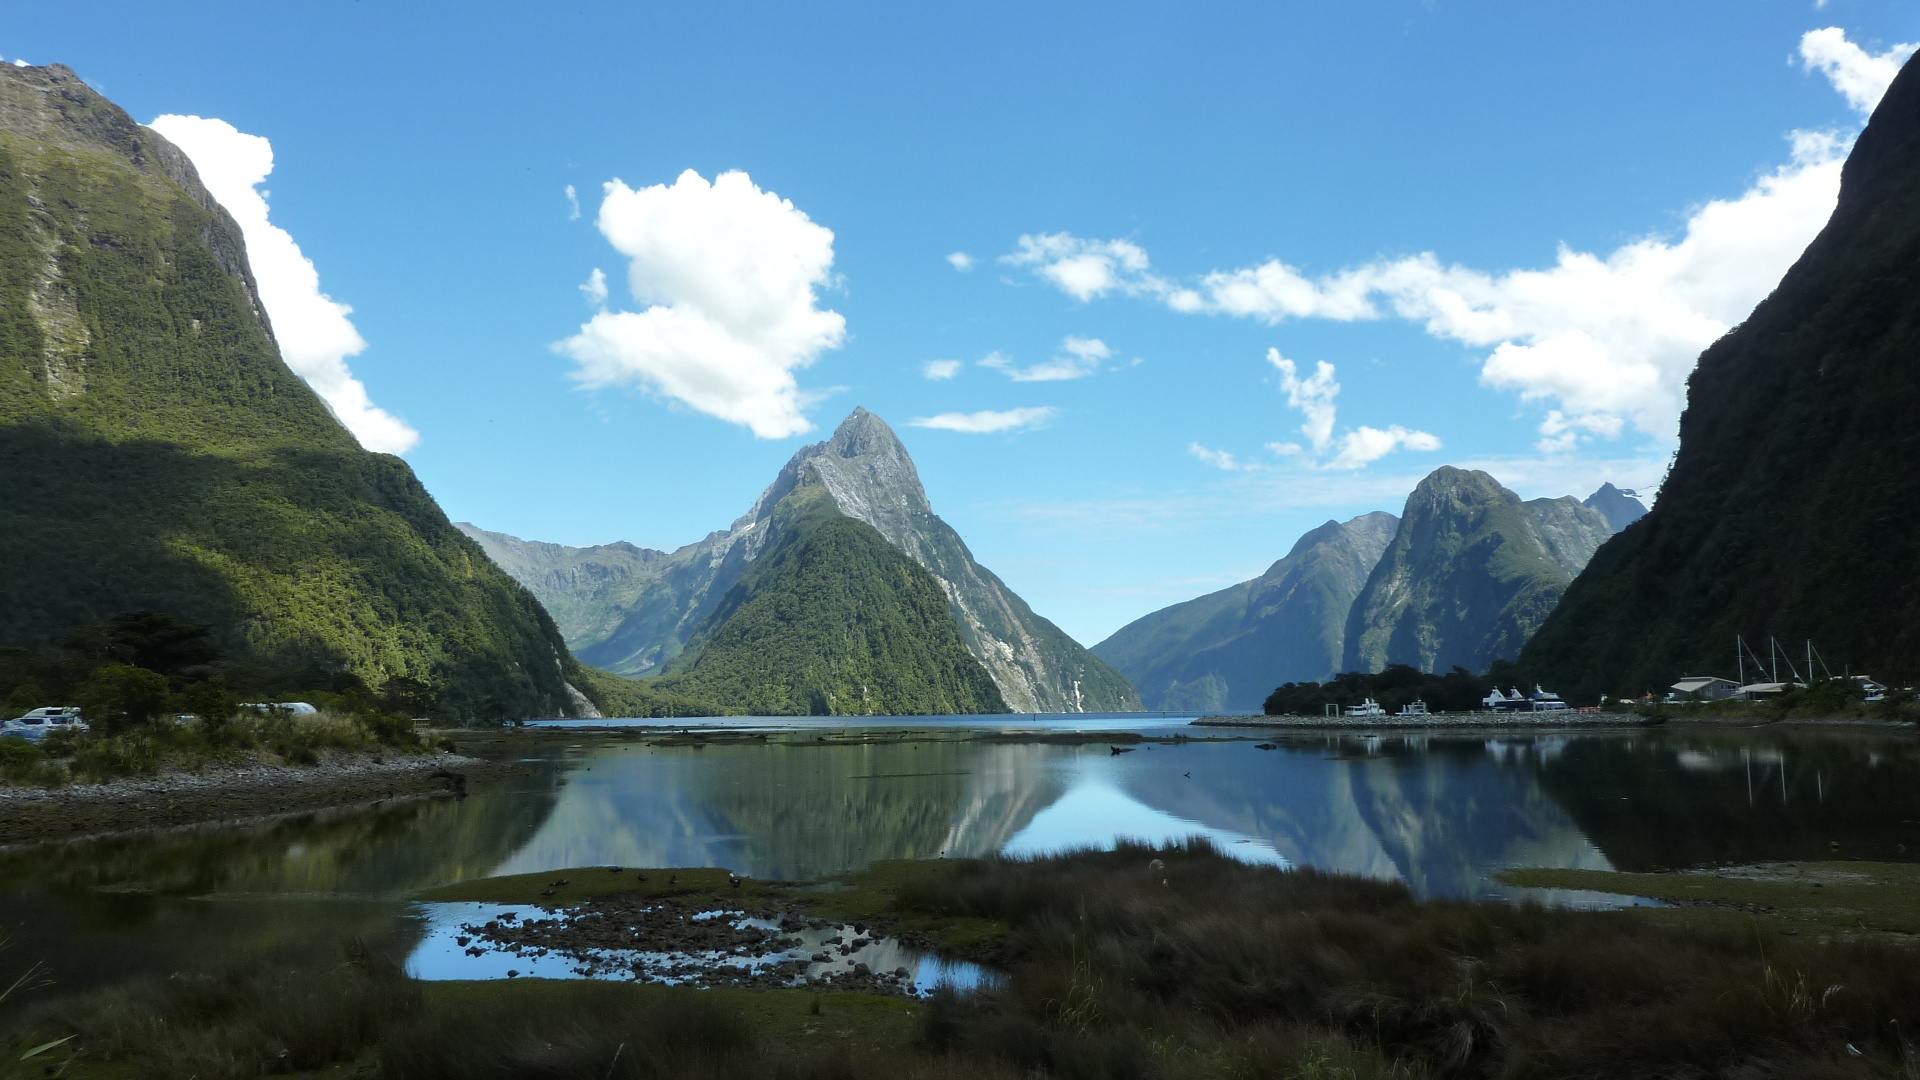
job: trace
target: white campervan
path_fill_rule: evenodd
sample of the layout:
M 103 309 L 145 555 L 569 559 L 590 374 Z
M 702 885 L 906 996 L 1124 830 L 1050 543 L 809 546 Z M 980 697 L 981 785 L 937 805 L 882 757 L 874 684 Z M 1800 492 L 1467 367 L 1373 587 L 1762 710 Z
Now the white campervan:
M 78 706 L 56 706 L 33 709 L 21 717 L 0 723 L 0 736 L 16 736 L 37 741 L 56 731 L 70 731 L 81 732 L 89 729 Z

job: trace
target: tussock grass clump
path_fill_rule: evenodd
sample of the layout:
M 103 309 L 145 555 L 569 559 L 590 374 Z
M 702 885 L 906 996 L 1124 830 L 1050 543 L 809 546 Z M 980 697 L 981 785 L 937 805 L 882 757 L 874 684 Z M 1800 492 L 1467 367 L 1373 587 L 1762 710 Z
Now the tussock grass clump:
M 1311 1059 L 1358 1076 L 1534 1077 L 1901 1076 L 1914 1074 L 1916 1053 L 1904 1035 L 1920 1023 L 1920 959 L 1907 949 L 1801 943 L 1758 928 L 1745 932 L 1657 923 L 1626 912 L 1578 912 L 1523 905 L 1417 902 L 1398 884 L 1237 864 L 1198 841 L 1163 849 L 1134 846 L 1043 860 L 989 860 L 898 893 L 901 907 L 1004 920 L 1014 925 L 1001 950 L 1012 977 L 998 992 L 940 1002 L 929 1028 L 936 1044 L 966 1055 L 994 1057 L 1059 1076 L 1301 1075 Z M 1276 1056 L 1293 1061 L 1277 1074 L 1266 1071 Z
M 29 1029 L 55 1037 L 73 1036 L 73 1044 L 90 1059 L 127 1064 L 139 1076 L 232 1080 L 321 1068 L 351 1058 L 399 1019 L 418 1011 L 421 991 L 396 964 L 354 945 L 335 964 L 293 970 L 256 963 L 228 967 L 203 974 L 144 978 L 79 998 L 49 1003 L 29 1015 Z

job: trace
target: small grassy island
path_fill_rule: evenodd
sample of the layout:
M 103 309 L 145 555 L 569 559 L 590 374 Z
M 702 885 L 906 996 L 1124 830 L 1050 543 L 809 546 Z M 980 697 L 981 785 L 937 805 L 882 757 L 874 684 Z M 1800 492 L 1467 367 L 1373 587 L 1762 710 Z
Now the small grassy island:
M 246 1077 L 273 1074 L 407 1078 L 608 1077 L 1332 1077 L 1701 1076 L 1886 1077 L 1911 1075 L 1916 1053 L 1907 1034 L 1920 1020 L 1920 966 L 1906 940 L 1920 910 L 1912 868 L 1818 863 L 1771 875 L 1618 875 L 1515 871 L 1514 884 L 1663 896 L 1682 905 L 1588 912 L 1520 904 L 1416 901 L 1400 884 L 1237 863 L 1201 843 L 1043 858 L 883 863 L 843 881 L 808 885 L 734 880 L 723 870 L 594 867 L 457 883 L 420 899 L 525 905 L 527 918 L 572 917 L 601 910 L 768 910 L 786 920 L 829 919 L 987 963 L 1000 979 L 975 993 L 914 996 L 848 992 L 828 983 L 778 989 L 711 988 L 590 980 L 411 981 L 391 959 L 350 946 L 335 963 L 297 971 L 258 964 L 142 981 L 30 1008 L 10 1052 L 65 1039 L 18 1068 L 76 1077 Z

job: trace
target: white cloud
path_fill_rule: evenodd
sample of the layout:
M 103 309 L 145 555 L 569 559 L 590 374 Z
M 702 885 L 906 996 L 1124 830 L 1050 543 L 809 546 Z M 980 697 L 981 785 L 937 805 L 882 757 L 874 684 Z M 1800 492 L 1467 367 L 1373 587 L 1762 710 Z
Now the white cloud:
M 1277 348 L 1269 348 L 1267 360 L 1280 372 L 1282 391 L 1286 394 L 1291 407 L 1302 412 L 1306 419 L 1301 429 L 1316 450 L 1324 450 L 1331 438 L 1336 416 L 1335 400 L 1341 389 L 1335 378 L 1335 367 L 1326 361 L 1319 361 L 1314 375 L 1304 380 L 1299 377 L 1295 363 L 1282 356 Z
M 925 361 L 920 367 L 925 378 L 935 381 L 943 381 L 955 377 L 964 366 L 960 360 L 947 359 Z
M 1211 466 L 1226 471 L 1241 471 L 1249 467 L 1238 462 L 1234 455 L 1226 451 L 1211 449 L 1197 442 L 1192 442 L 1188 448 L 1190 454 Z
M 1065 337 L 1058 353 L 1050 360 L 1024 368 L 1016 367 L 1009 358 L 997 352 L 991 353 L 979 362 L 983 366 L 1003 371 L 1010 379 L 1019 382 L 1062 381 L 1081 378 L 1097 373 L 1103 361 L 1112 357 L 1112 349 L 1099 339 L 1070 336 Z
M 1149 273 L 1147 253 L 1133 242 L 1122 239 L 1104 241 L 1086 240 L 1063 233 L 1020 236 L 1016 252 L 1002 257 L 1002 261 L 1013 265 L 1030 267 L 1041 277 L 1078 300 L 1090 301 L 1116 289 L 1133 294 L 1156 291 L 1161 283 Z
M 597 224 L 610 243 L 629 259 L 631 295 L 646 307 L 642 312 L 600 312 L 576 334 L 555 346 L 578 364 L 574 377 L 587 388 L 632 383 L 710 415 L 749 427 L 760 438 L 781 438 L 813 429 L 803 411 L 812 400 L 798 388 L 794 373 L 845 340 L 845 319 L 836 312 L 817 308 L 815 288 L 830 283 L 833 234 L 785 199 L 756 187 L 745 172 L 723 172 L 711 183 L 689 169 L 672 184 L 633 189 L 617 179 L 607 183 Z
M 575 185 L 569 184 L 565 188 L 565 194 L 569 207 L 569 215 L 568 220 L 578 220 L 581 215 L 581 209 Z
M 910 426 L 966 433 L 989 433 L 1021 430 L 1039 426 L 1056 415 L 1057 409 L 1050 407 L 1032 407 L 998 411 L 989 410 L 970 413 L 948 413 L 910 420 Z
M 420 435 L 405 422 L 372 404 L 364 385 L 352 375 L 345 359 L 363 352 L 367 345 L 348 317 L 353 309 L 322 293 L 316 268 L 286 231 L 270 223 L 267 193 L 257 188 L 273 170 L 273 153 L 269 139 L 240 132 L 224 120 L 171 114 L 158 117 L 149 125 L 188 154 L 206 187 L 242 228 L 248 259 L 285 363 L 315 390 L 343 425 L 369 450 L 399 454 L 416 446 Z
M 1363 425 L 1347 433 L 1341 440 L 1339 453 L 1327 464 L 1327 469 L 1348 470 L 1362 468 L 1401 447 L 1417 451 L 1435 451 L 1442 447 L 1441 441 L 1432 434 L 1395 425 L 1383 430 Z
M 955 269 L 962 272 L 970 271 L 976 264 L 974 257 L 964 252 L 956 251 L 945 256 L 947 262 Z
M 1920 47 L 1920 43 L 1895 44 L 1881 54 L 1870 54 L 1848 39 L 1840 27 L 1827 27 L 1805 33 L 1800 41 L 1799 52 L 1804 70 L 1820 70 L 1847 100 L 1850 106 L 1864 116 L 1871 113 L 1905 62 Z
M 1495 273 L 1444 263 L 1432 253 L 1372 263 L 1313 277 L 1278 259 L 1205 275 L 1192 285 L 1177 285 L 1149 272 L 1147 254 L 1131 242 L 1086 240 L 1066 234 L 1025 235 L 1007 261 L 1027 266 L 1069 295 L 1084 301 L 1114 291 L 1153 299 L 1177 311 L 1249 318 L 1271 323 L 1308 318 L 1349 321 L 1397 317 L 1420 323 L 1430 335 L 1485 350 L 1481 382 L 1548 407 L 1540 428 L 1542 447 L 1562 451 L 1589 439 L 1618 437 L 1628 424 L 1663 441 L 1675 438 L 1688 377 L 1700 352 L 1742 320 L 1768 294 L 1832 214 L 1850 134 L 1795 131 L 1790 162 L 1762 176 L 1739 197 L 1709 201 L 1692 212 L 1679 239 L 1647 236 L 1604 255 L 1562 248 L 1550 268 Z M 1805 35 L 1801 48 L 1804 65 L 1822 71 L 1861 113 L 1871 111 L 1911 44 L 1868 55 L 1831 27 Z
M 609 296 L 609 292 L 605 272 L 599 268 L 595 268 L 591 273 L 588 280 L 578 287 L 590 304 L 597 307 L 604 306 Z

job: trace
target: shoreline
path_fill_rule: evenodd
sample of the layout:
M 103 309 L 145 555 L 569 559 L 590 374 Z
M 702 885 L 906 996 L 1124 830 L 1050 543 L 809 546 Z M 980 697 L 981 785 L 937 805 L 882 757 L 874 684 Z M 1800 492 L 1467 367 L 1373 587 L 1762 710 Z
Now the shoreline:
M 0 787 L 0 849 L 189 825 L 236 822 L 404 798 L 420 798 L 454 794 L 455 782 L 435 773 L 455 773 L 464 781 L 501 771 L 502 764 L 457 754 L 443 753 L 414 757 L 366 755 L 341 755 L 313 766 L 287 766 L 253 763 L 55 788 Z
M 1530 729 L 1576 727 L 1644 727 L 1659 723 L 1637 714 L 1560 710 L 1552 712 L 1504 713 L 1483 712 L 1461 713 L 1437 713 L 1419 717 L 1273 716 L 1253 714 L 1218 714 L 1202 716 L 1191 722 L 1191 726 L 1208 727 L 1273 728 L 1316 730 L 1333 729 L 1357 731 L 1383 730 L 1482 729 Z

